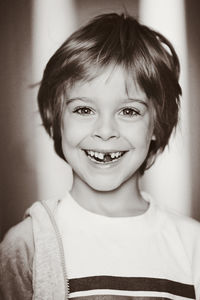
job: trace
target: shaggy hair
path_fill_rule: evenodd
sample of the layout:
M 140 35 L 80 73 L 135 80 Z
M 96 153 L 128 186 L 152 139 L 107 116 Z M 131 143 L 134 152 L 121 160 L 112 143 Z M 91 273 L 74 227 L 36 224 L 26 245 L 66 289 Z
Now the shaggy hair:
M 96 77 L 106 66 L 113 65 L 122 67 L 133 79 L 146 94 L 153 106 L 155 111 L 154 130 L 155 140 L 152 139 L 147 157 L 139 169 L 139 173 L 143 174 L 145 170 L 151 166 L 155 160 L 157 154 L 163 151 L 168 143 L 172 130 L 177 126 L 181 91 L 181 88 L 178 82 L 180 70 L 179 60 L 173 47 L 169 41 L 161 34 L 141 24 L 135 19 L 129 15 L 112 13 L 100 15 L 91 20 L 90 22 L 72 34 L 62 45 L 50 59 L 45 69 L 38 94 L 38 100 L 39 108 L 44 127 L 48 133 L 53 139 L 56 153 L 62 158 L 65 159 L 62 149 L 61 142 L 61 122 L 63 107 L 63 100 L 69 90 L 76 82 L 81 80 L 86 82 Z

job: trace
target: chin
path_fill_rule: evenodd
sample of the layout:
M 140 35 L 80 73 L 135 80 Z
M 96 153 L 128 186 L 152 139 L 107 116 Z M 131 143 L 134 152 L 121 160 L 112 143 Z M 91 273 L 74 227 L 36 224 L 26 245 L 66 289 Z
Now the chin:
M 115 190 L 120 187 L 120 184 L 118 183 L 107 182 L 103 183 L 94 183 L 94 182 L 89 186 L 94 190 L 100 192 L 110 192 Z

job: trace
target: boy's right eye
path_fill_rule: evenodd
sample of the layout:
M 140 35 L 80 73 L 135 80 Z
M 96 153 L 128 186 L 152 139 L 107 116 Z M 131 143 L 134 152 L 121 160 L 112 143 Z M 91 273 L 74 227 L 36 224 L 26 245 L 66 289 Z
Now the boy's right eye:
M 76 113 L 82 115 L 89 115 L 94 114 L 94 113 L 91 108 L 87 107 L 79 107 L 75 109 L 74 108 L 73 113 Z

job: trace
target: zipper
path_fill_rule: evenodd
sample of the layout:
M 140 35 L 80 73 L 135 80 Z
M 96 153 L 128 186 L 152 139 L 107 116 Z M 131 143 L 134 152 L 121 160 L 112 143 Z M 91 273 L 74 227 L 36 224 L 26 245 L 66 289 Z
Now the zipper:
M 65 259 L 64 254 L 64 250 L 61 235 L 58 228 L 57 224 L 53 215 L 50 209 L 46 203 L 45 201 L 41 201 L 41 203 L 45 209 L 47 213 L 49 216 L 50 220 L 55 232 L 55 234 L 57 238 L 60 255 L 62 268 L 64 280 L 65 292 L 65 300 L 69 299 L 68 297 L 70 293 L 69 281 L 67 275 Z

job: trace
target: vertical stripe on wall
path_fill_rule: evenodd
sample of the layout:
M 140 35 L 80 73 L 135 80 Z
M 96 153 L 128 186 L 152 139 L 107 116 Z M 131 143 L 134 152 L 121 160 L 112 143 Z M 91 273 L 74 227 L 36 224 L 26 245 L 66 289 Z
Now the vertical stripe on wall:
M 47 62 L 57 49 L 75 29 L 75 15 L 73 1 L 69 0 L 62 0 L 58 1 L 50 0 L 37 0 L 33 2 L 33 50 L 34 82 L 39 82 L 42 77 L 43 71 Z M 36 127 L 35 141 L 37 149 L 37 157 L 36 164 L 38 188 L 38 199 L 46 199 L 55 196 L 57 197 L 65 194 L 66 189 L 70 188 L 72 179 L 71 174 L 71 170 L 66 163 L 55 154 L 52 141 L 48 136 L 42 126 L 39 114 L 35 114 L 35 129 Z M 37 96 L 38 87 L 35 90 L 35 96 Z
M 177 128 L 176 133 L 172 136 L 169 147 L 165 151 L 157 160 L 154 166 L 147 173 L 144 181 L 144 185 L 149 192 L 160 202 L 164 203 L 168 206 L 182 213 L 190 215 L 191 187 L 190 179 L 189 152 L 189 133 L 188 108 L 187 65 L 187 52 L 186 39 L 185 16 L 184 0 L 141 0 L 139 9 L 140 13 L 140 20 L 145 24 L 165 35 L 172 43 L 179 57 L 181 66 L 181 71 L 180 82 L 182 87 L 183 93 L 181 100 L 181 108 L 180 121 Z

